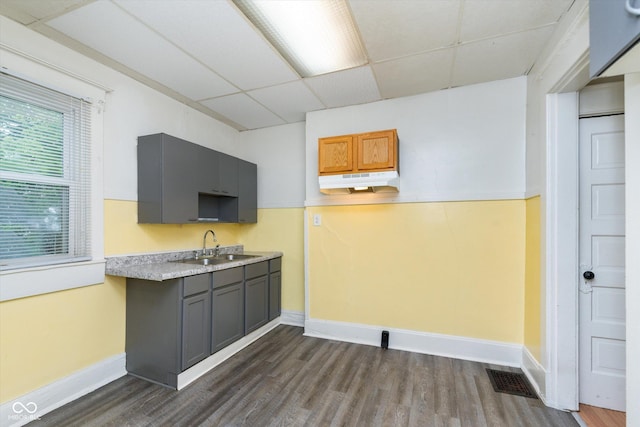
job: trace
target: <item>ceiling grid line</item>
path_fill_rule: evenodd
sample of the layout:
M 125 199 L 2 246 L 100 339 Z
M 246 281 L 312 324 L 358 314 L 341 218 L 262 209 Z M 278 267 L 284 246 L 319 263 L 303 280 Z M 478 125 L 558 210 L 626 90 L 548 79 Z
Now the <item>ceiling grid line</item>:
M 232 1 L 178 0 L 108 0 L 1 0 L 0 13 L 54 40 L 241 131 L 304 121 L 307 112 L 372 102 L 527 75 L 575 0 L 392 0 L 344 0 L 353 19 L 366 56 L 366 64 L 357 67 L 311 77 L 302 78 L 244 15 Z

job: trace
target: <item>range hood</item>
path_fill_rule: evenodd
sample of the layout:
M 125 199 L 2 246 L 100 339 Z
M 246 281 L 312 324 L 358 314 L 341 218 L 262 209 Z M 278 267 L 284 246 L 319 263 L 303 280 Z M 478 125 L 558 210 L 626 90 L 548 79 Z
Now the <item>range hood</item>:
M 356 173 L 352 174 L 330 175 L 320 176 L 319 180 L 320 192 L 327 194 L 345 194 L 369 192 L 380 193 L 398 192 L 399 182 L 399 175 L 397 171 L 386 171 L 384 172 Z

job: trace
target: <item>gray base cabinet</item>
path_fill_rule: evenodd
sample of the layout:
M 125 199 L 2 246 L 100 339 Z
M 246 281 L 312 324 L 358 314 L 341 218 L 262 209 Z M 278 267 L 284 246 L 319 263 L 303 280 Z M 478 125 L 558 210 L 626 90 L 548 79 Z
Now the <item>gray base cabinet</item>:
M 245 335 L 262 326 L 268 322 L 269 286 L 268 277 L 268 261 L 262 262 L 245 266 Z
M 220 270 L 214 272 L 159 282 L 132 278 L 127 279 L 126 330 L 126 367 L 129 374 L 175 388 L 180 373 L 266 324 L 280 315 L 281 279 L 281 258 Z
M 243 267 L 238 267 L 213 273 L 212 309 L 211 310 L 212 315 L 211 328 L 212 333 L 211 342 L 211 354 L 220 350 L 244 336 L 244 284 L 243 280 L 244 276 Z
M 183 302 L 182 345 L 182 370 L 186 369 L 209 356 L 209 319 L 210 307 L 209 292 L 185 298 Z
M 162 282 L 133 279 L 127 279 L 126 332 L 126 350 L 127 358 L 126 365 L 128 373 L 176 388 L 177 384 L 177 375 L 181 372 L 209 355 L 210 317 L 210 273 Z
M 269 261 L 269 321 L 273 320 L 281 315 L 281 258 L 277 258 Z

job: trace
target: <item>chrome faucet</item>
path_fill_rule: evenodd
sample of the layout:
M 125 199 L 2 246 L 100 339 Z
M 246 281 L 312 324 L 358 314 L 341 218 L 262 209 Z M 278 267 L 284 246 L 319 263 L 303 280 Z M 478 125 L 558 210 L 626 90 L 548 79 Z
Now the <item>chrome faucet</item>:
M 210 229 L 205 232 L 203 239 L 203 244 L 202 255 L 205 256 L 209 256 L 213 254 L 216 258 L 219 254 L 219 245 L 214 231 Z M 211 249 L 207 251 L 206 244 L 206 240 L 207 236 L 210 232 L 213 237 L 213 242 L 216 243 L 215 249 Z

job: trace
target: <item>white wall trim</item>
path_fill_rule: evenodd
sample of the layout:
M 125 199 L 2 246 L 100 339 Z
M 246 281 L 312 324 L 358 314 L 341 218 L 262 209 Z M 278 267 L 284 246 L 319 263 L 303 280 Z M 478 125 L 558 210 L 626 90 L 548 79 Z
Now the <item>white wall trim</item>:
M 286 325 L 296 326 L 300 327 L 304 327 L 305 313 L 303 312 L 285 310 L 281 310 L 280 323 Z
M 126 375 L 125 361 L 126 355 L 122 353 L 103 360 L 82 370 L 12 400 L 3 403 L 0 407 L 0 425 L 21 426 L 50 412 L 119 378 Z M 34 408 L 35 412 L 31 414 L 21 406 L 25 405 L 28 409 Z M 12 408 L 16 405 L 16 411 Z
M 536 392 L 546 406 L 547 405 L 546 398 L 546 383 L 547 373 L 543 366 L 537 361 L 524 345 L 522 348 L 522 364 L 521 368 L 534 388 Z
M 546 152 L 547 152 L 545 212 L 546 227 L 545 232 L 544 258 L 546 267 L 545 276 L 546 287 L 545 300 L 546 313 L 542 314 L 546 332 L 546 354 L 548 377 L 546 384 L 546 403 L 552 407 L 565 410 L 578 410 L 578 293 L 577 289 L 578 275 L 578 172 L 578 94 L 573 93 L 547 95 L 547 119 L 548 127 Z
M 374 346 L 380 346 L 382 329 L 389 331 L 389 348 L 393 349 L 480 362 L 520 368 L 522 359 L 522 345 L 464 337 L 376 326 L 342 322 L 313 319 L 306 319 L 304 336 L 349 342 Z
M 5 301 L 59 291 L 104 283 L 105 274 L 105 259 L 101 260 L 44 266 L 25 269 L 7 270 L 0 273 L 0 301 Z
M 278 326 L 281 322 L 280 316 L 270 322 L 231 344 L 188 369 L 180 373 L 177 377 L 177 390 L 180 390 L 199 378 L 235 354 L 260 338 Z
M 331 195 L 327 195 L 316 198 L 310 198 L 305 201 L 305 207 L 320 206 L 332 206 L 375 204 L 421 203 L 440 202 L 473 201 L 490 201 L 513 200 L 521 200 L 527 198 L 527 192 L 489 192 L 485 193 L 465 192 L 457 192 L 433 194 L 403 194 L 401 189 L 399 193 L 359 194 Z
M 539 188 L 531 188 L 526 191 L 524 196 L 525 200 L 528 199 L 539 196 L 541 196 L 541 192 L 542 193 Z

